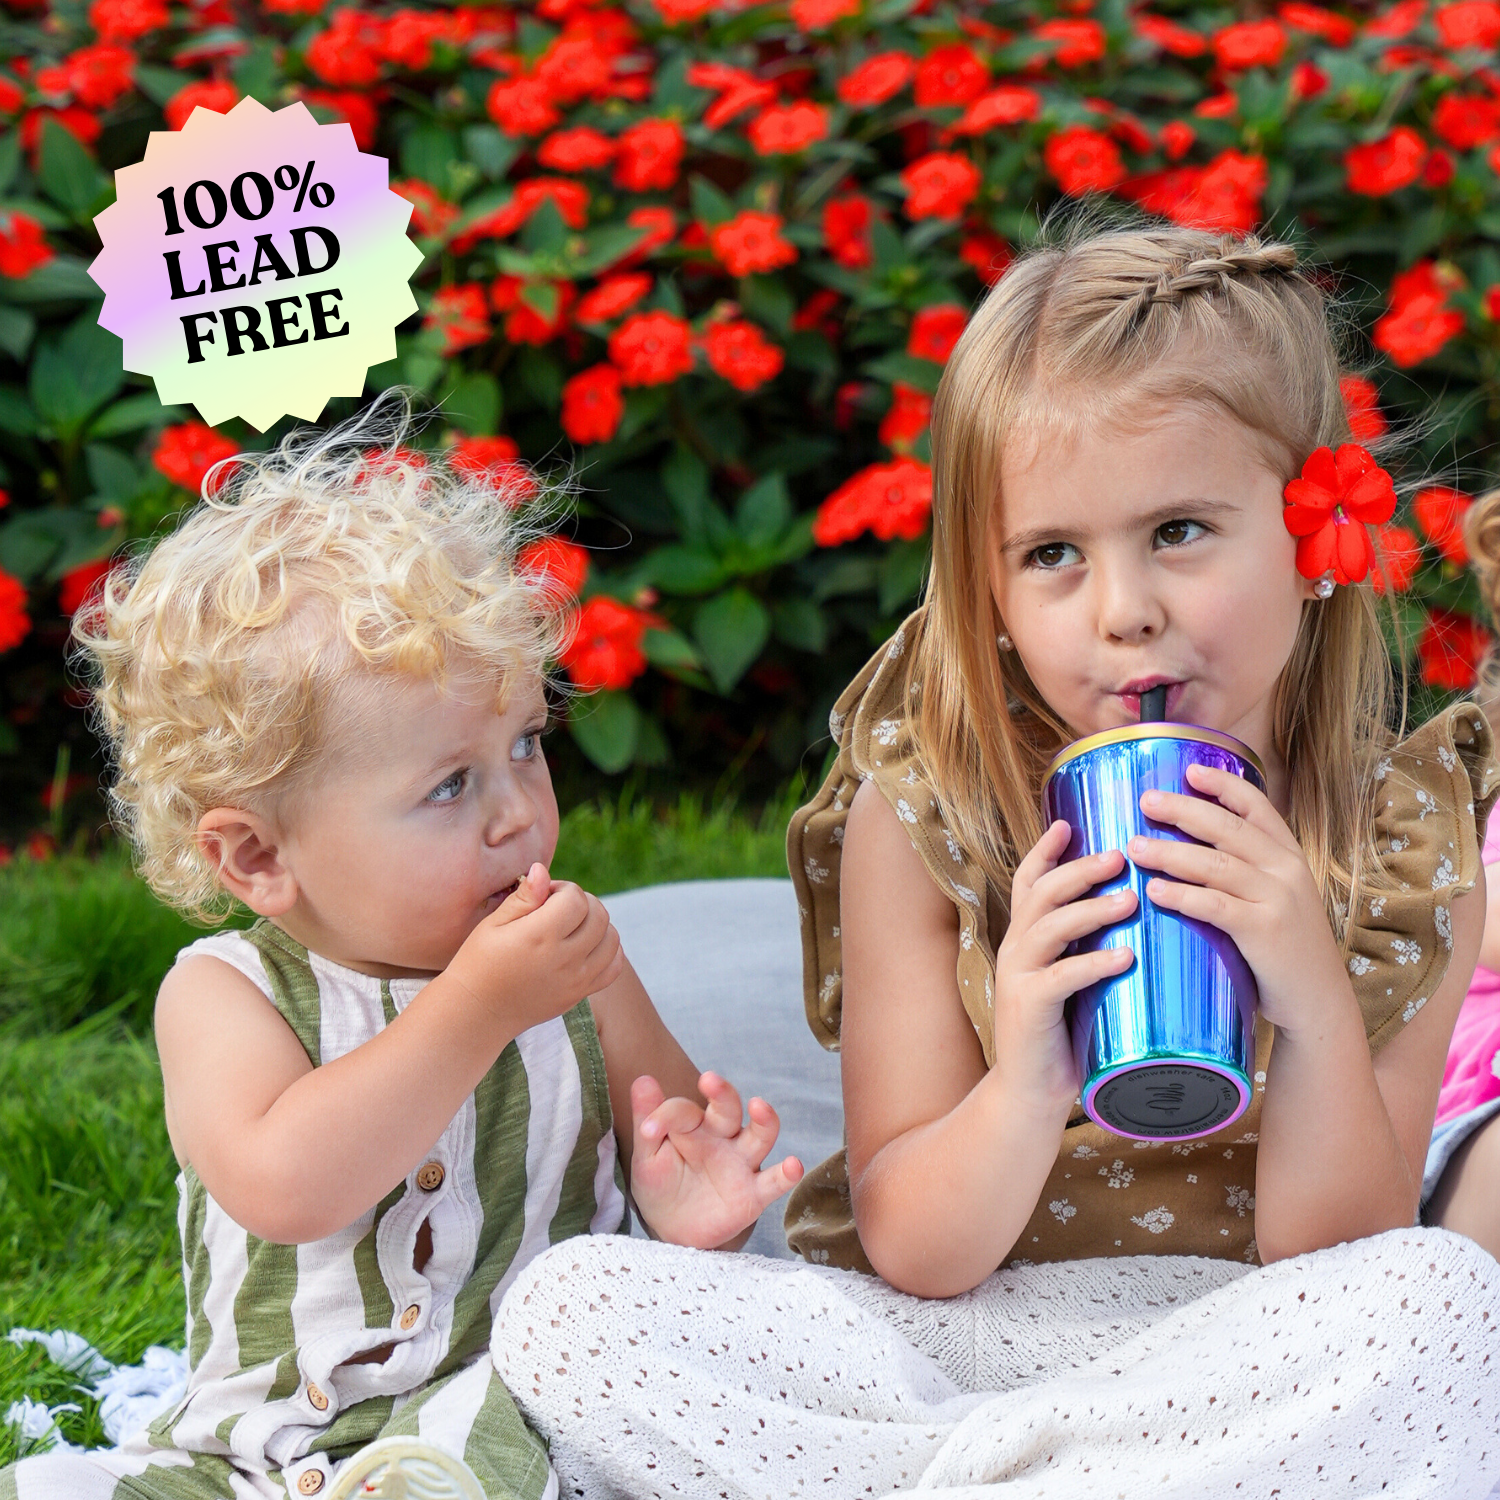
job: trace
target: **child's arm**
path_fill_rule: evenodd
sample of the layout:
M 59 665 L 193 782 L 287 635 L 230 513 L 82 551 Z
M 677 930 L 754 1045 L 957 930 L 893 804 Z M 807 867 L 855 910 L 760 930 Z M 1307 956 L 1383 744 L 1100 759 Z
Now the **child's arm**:
M 1493 972 L 1500 972 L 1500 874 L 1492 878 L 1489 874 L 1490 869 L 1495 867 L 1486 865 L 1485 876 L 1488 888 L 1483 936 L 1477 963 Z
M 652 1232 L 665 1241 L 704 1248 L 737 1249 L 747 1240 L 762 1210 L 798 1181 L 804 1168 L 796 1158 L 787 1158 L 772 1168 L 759 1170 L 778 1137 L 779 1119 L 770 1105 L 757 1097 L 749 1100 L 749 1125 L 743 1124 L 739 1094 L 716 1073 L 699 1074 L 659 1016 L 638 976 L 626 959 L 618 979 L 591 999 L 604 1057 L 622 1164 L 636 1205 Z
M 1066 824 L 1054 824 L 1018 868 L 1013 888 L 1012 918 L 997 958 L 994 1068 L 987 1070 L 976 1034 L 961 1004 L 955 974 L 959 939 L 955 908 L 931 878 L 901 824 L 876 788 L 867 783 L 857 792 L 847 821 L 841 872 L 841 937 L 843 956 L 842 1070 L 850 1182 L 861 1243 L 875 1270 L 900 1290 L 933 1298 L 973 1288 L 1004 1260 L 1034 1209 L 1058 1151 L 1078 1082 L 1061 1010 L 1067 995 L 1127 966 L 1133 956 L 1128 948 L 1061 958 L 1068 942 L 1134 910 L 1133 896 L 1077 899 L 1123 866 L 1118 852 L 1057 865 L 1069 839 Z
M 1256 1240 L 1263 1263 L 1414 1223 L 1447 1046 L 1478 955 L 1486 905 L 1483 870 L 1473 892 L 1452 901 L 1453 950 L 1443 982 L 1419 1012 L 1372 1062 L 1357 999 L 1305 858 L 1278 812 L 1255 787 L 1222 771 L 1194 766 L 1187 772 L 1193 787 L 1218 801 L 1167 794 L 1145 811 L 1204 842 L 1133 841 L 1129 854 L 1136 862 L 1177 878 L 1152 881 L 1147 890 L 1156 903 L 1218 927 L 1232 936 L 1258 980 L 1262 1014 L 1277 1026 L 1262 1110 L 1257 1159 Z
M 179 1159 L 191 1163 L 211 1195 L 235 1221 L 258 1237 L 287 1244 L 319 1239 L 356 1220 L 419 1164 L 506 1045 L 524 1030 L 561 1014 L 618 973 L 621 960 L 618 937 L 599 901 L 571 884 L 549 888 L 545 869 L 537 864 L 518 891 L 472 932 L 446 971 L 435 977 L 385 1029 L 349 1054 L 314 1069 L 291 1029 L 252 982 L 221 961 L 203 956 L 183 961 L 164 980 L 155 1012 L 169 1132 Z

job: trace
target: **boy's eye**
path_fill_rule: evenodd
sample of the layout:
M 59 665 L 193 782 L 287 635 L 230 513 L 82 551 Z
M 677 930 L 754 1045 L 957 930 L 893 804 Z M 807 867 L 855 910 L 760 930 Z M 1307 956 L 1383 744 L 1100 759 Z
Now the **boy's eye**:
M 1195 539 L 1207 529 L 1200 522 L 1184 519 L 1177 519 L 1162 524 L 1157 530 L 1156 536 L 1168 547 L 1180 546 Z
M 1066 565 L 1070 559 L 1066 555 L 1077 551 L 1071 544 L 1059 543 L 1045 544 L 1032 550 L 1025 559 L 1025 566 L 1038 568 L 1042 570 L 1056 570 Z
M 456 800 L 462 793 L 468 774 L 466 770 L 453 773 L 447 777 L 429 792 L 427 800 L 432 803 L 444 803 Z
M 540 749 L 540 741 L 543 730 L 539 727 L 530 729 L 518 738 L 512 747 L 511 756 L 512 761 L 522 761 L 534 758 Z

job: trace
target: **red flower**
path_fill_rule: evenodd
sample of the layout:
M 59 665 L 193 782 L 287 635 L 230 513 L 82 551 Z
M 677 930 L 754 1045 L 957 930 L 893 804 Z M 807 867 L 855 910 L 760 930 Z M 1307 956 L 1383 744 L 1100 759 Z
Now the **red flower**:
M 484 343 L 491 337 L 491 330 L 484 288 L 477 281 L 441 288 L 435 292 L 422 326 L 440 330 L 444 339 L 442 354 L 446 358 L 466 348 Z
M 0 569 L 0 652 L 8 651 L 20 643 L 31 630 L 31 619 L 26 611 L 27 591 L 20 581 Z
M 23 278 L 40 266 L 53 259 L 55 253 L 46 241 L 42 226 L 29 215 L 13 210 L 8 212 L 0 211 L 0 276 L 15 279 Z
M 1485 316 L 1492 321 L 1500 321 L 1500 283 L 1485 290 L 1483 306 Z
M 497 79 L 490 89 L 486 99 L 486 111 L 504 135 L 515 137 L 538 135 L 548 131 L 560 121 L 560 115 L 546 86 L 535 77 L 524 77 L 511 81 Z
M 674 121 L 659 119 L 645 119 L 630 127 L 619 137 L 613 181 L 621 188 L 634 192 L 671 188 L 677 181 L 685 148 L 684 137 L 680 126 Z
M 169 21 L 169 14 L 165 0 L 94 0 L 88 11 L 89 23 L 104 41 L 129 41 L 167 25 Z
M 1319 447 L 1304 463 L 1301 474 L 1285 486 L 1284 521 L 1297 540 L 1296 567 L 1304 578 L 1318 578 L 1331 569 L 1338 585 L 1364 580 L 1375 560 L 1367 525 L 1387 523 L 1396 509 L 1396 496 L 1390 476 L 1363 447 L 1345 443 L 1335 450 Z
M 1052 59 L 1061 67 L 1068 68 L 1086 65 L 1104 58 L 1106 48 L 1106 35 L 1100 23 L 1091 19 L 1057 19 L 1044 22 L 1033 29 L 1032 36 L 1039 40 L 1058 43 Z
M 790 0 L 789 13 L 794 24 L 802 31 L 809 32 L 823 29 L 841 20 L 858 15 L 860 8 L 860 0 Z
M 906 214 L 910 219 L 933 218 L 948 219 L 960 216 L 977 195 L 981 180 L 979 170 L 967 157 L 953 153 L 931 152 L 911 163 L 900 175 L 901 184 L 907 195 Z
M 1150 211 L 1187 226 L 1244 231 L 1252 228 L 1259 217 L 1260 199 L 1268 180 L 1265 159 L 1226 149 L 1206 167 L 1180 167 L 1145 175 L 1125 183 L 1121 191 Z
M 606 277 L 579 301 L 575 313 L 575 320 L 580 324 L 604 323 L 621 316 L 637 304 L 651 289 L 653 282 L 651 277 L 644 273 L 623 273 Z
M 686 321 L 667 312 L 633 314 L 611 336 L 608 342 L 608 358 L 620 371 L 625 386 L 641 386 L 667 384 L 692 371 L 694 362 L 690 327 Z
M 626 216 L 626 225 L 643 230 L 642 236 L 633 249 L 615 263 L 615 269 L 622 269 L 649 259 L 657 250 L 671 243 L 676 233 L 677 220 L 673 210 L 665 206 L 648 205 L 631 210 Z
M 1193 114 L 1200 118 L 1216 119 L 1221 118 L 1231 118 L 1238 112 L 1239 104 L 1237 96 L 1231 91 L 1226 90 L 1218 94 L 1208 97 L 1194 107 Z
M 45 93 L 71 95 L 78 103 L 93 109 L 106 109 L 132 88 L 135 63 L 134 54 L 126 48 L 107 42 L 78 49 L 55 67 L 41 70 L 37 75 L 37 85 Z
M 526 465 L 520 462 L 517 444 L 507 435 L 488 437 L 478 436 L 462 438 L 448 450 L 448 463 L 454 471 L 470 479 L 480 481 L 503 493 L 505 498 L 515 502 L 524 501 L 536 493 L 538 486 L 534 475 Z
M 1196 139 L 1196 133 L 1192 126 L 1182 120 L 1174 120 L 1163 125 L 1159 134 L 1163 152 L 1169 161 L 1179 161 L 1188 151 Z
M 99 559 L 78 566 L 65 573 L 60 581 L 58 601 L 61 612 L 71 617 L 77 613 L 103 579 L 107 577 L 116 565 L 108 559 Z
M 865 269 L 873 263 L 870 234 L 874 216 L 871 201 L 862 194 L 850 193 L 830 198 L 825 205 L 822 218 L 823 237 L 832 258 L 840 265 L 853 270 Z
M 878 430 L 879 440 L 888 447 L 904 454 L 928 426 L 933 399 L 927 394 L 900 382 L 895 382 L 892 388 L 892 403 Z
M 19 112 L 26 99 L 22 90 L 9 79 L 0 74 L 0 114 L 13 115 Z
M 590 565 L 590 558 L 587 549 L 560 536 L 551 535 L 530 543 L 518 553 L 517 562 L 519 571 L 538 580 L 546 593 L 561 604 L 576 598 L 586 580 Z
M 736 389 L 747 393 L 756 390 L 780 373 L 786 359 L 782 349 L 768 341 L 759 327 L 749 321 L 735 320 L 711 324 L 703 341 L 709 366 Z
M 1445 49 L 1453 50 L 1466 47 L 1490 49 L 1500 43 L 1500 5 L 1493 0 L 1457 0 L 1457 3 L 1439 7 L 1433 15 Z
M 1463 532 L 1463 519 L 1472 501 L 1471 497 L 1447 487 L 1433 486 L 1420 490 L 1413 499 L 1413 514 L 1426 537 L 1437 547 L 1445 559 L 1461 567 L 1466 566 L 1469 560 Z
M 1500 103 L 1493 99 L 1465 97 L 1450 93 L 1443 96 L 1434 110 L 1431 123 L 1434 133 L 1456 150 L 1467 151 L 1500 135 Z
M 841 330 L 839 320 L 834 314 L 840 300 L 839 294 L 828 288 L 824 288 L 812 294 L 793 316 L 791 324 L 794 331 L 812 331 L 821 333 L 827 340 L 836 341 Z
M 851 108 L 874 108 L 886 102 L 901 90 L 914 75 L 916 64 L 911 56 L 903 52 L 891 51 L 872 56 L 839 80 L 836 89 L 838 99 Z
M 1447 309 L 1445 305 L 1449 292 L 1461 281 L 1453 272 L 1441 272 L 1431 260 L 1421 262 L 1393 278 L 1388 312 L 1376 322 L 1371 336 L 1374 344 L 1388 354 L 1397 365 L 1405 368 L 1433 356 L 1452 338 L 1464 329 L 1464 316 L 1460 311 Z
M 1434 148 L 1428 156 L 1421 173 L 1421 180 L 1425 186 L 1435 189 L 1441 188 L 1451 181 L 1456 173 L 1456 166 L 1450 153 L 1441 148 Z
M 967 311 L 955 304 L 943 304 L 921 308 L 914 314 L 909 331 L 907 351 L 911 355 L 941 363 L 947 360 L 967 324 Z
M 301 96 L 308 105 L 323 109 L 332 115 L 335 120 L 348 123 L 360 150 L 368 152 L 375 144 L 379 118 L 376 106 L 367 95 L 351 90 L 344 91 L 305 89 Z
M 454 42 L 458 40 L 453 17 L 440 13 L 426 12 L 403 8 L 390 15 L 378 39 L 378 52 L 385 61 L 409 71 L 424 71 L 432 65 L 433 42 L 443 41 Z
M 1001 237 L 988 230 L 976 230 L 965 237 L 959 247 L 959 258 L 973 268 L 980 279 L 987 286 L 994 285 L 1010 263 L 1012 257 L 1010 248 Z
M 562 390 L 560 424 L 571 441 L 584 445 L 609 441 L 617 431 L 624 412 L 621 375 L 613 365 L 602 363 L 569 378 Z
M 1372 587 L 1377 594 L 1385 593 L 1388 586 L 1394 593 L 1404 593 L 1409 589 L 1421 565 L 1421 549 L 1418 537 L 1409 528 L 1399 525 L 1388 525 L 1376 528 L 1375 545 L 1378 563 L 1371 575 Z
M 610 80 L 611 65 L 609 55 L 597 45 L 592 36 L 565 32 L 549 45 L 536 64 L 535 76 L 552 100 L 562 104 L 574 104 L 604 89 Z
M 1050 137 L 1043 150 L 1044 163 L 1067 196 L 1080 196 L 1089 192 L 1108 192 L 1125 180 L 1126 172 L 1118 147 L 1105 135 L 1084 125 L 1070 125 Z
M 1287 38 L 1285 31 L 1278 21 L 1268 20 L 1234 23 L 1213 34 L 1212 44 L 1219 66 L 1228 72 L 1257 66 L 1272 68 L 1279 63 L 1285 51 Z
M 967 44 L 959 43 L 936 48 L 924 58 L 916 68 L 914 86 L 915 103 L 922 108 L 953 106 L 969 103 L 985 91 L 989 81 L 989 69 Z
M 1294 66 L 1290 80 L 1290 95 L 1294 103 L 1319 97 L 1329 86 L 1329 77 L 1325 72 L 1309 61 L 1303 59 Z
M 1364 35 L 1394 40 L 1404 38 L 1419 25 L 1427 9 L 1427 0 L 1396 0 L 1398 1 L 1365 25 Z
M 1040 117 L 1042 100 L 1036 90 L 1026 85 L 1007 83 L 992 89 L 970 104 L 964 115 L 952 129 L 957 134 L 978 134 L 999 126 L 1034 121 Z
M 826 109 L 806 100 L 786 105 L 774 105 L 762 111 L 748 126 L 747 136 L 752 147 L 759 155 L 793 154 L 826 137 L 828 126 Z
M 1491 643 L 1491 634 L 1471 618 L 1433 607 L 1418 646 L 1423 681 L 1445 690 L 1465 691 L 1474 685 L 1477 677 L 1477 666 Z
M 1398 126 L 1378 141 L 1349 148 L 1344 156 L 1348 187 L 1352 191 L 1371 196 L 1383 196 L 1415 182 L 1420 174 L 1429 149 L 1418 134 L 1408 126 Z
M 152 454 L 153 465 L 174 484 L 195 494 L 199 494 L 208 471 L 215 464 L 236 454 L 239 450 L 236 443 L 199 421 L 190 421 L 163 429 Z
M 778 215 L 747 210 L 739 213 L 732 219 L 716 226 L 709 232 L 709 243 L 714 255 L 733 276 L 739 277 L 754 273 L 771 271 L 792 263 L 797 259 L 797 249 L 780 234 L 784 220 Z
M 932 502 L 932 476 L 930 467 L 912 458 L 901 458 L 891 463 L 869 466 L 852 477 L 821 502 L 813 528 L 813 537 L 820 546 L 833 546 L 852 539 L 868 530 L 885 542 L 896 537 L 914 541 L 925 532 Z
M 1373 381 L 1359 376 L 1347 375 L 1340 378 L 1340 389 L 1353 438 L 1361 442 L 1377 439 L 1387 431 L 1387 423 L 1379 407 L 1377 389 Z
M 694 63 L 689 65 L 685 77 L 690 86 L 714 91 L 720 97 L 705 111 L 704 122 L 709 128 L 717 130 L 742 113 L 774 103 L 778 96 L 774 86 L 757 78 L 747 71 L 719 63 Z
M 1134 18 L 1134 23 L 1139 34 L 1160 49 L 1178 57 L 1190 58 L 1200 56 L 1208 50 L 1210 43 L 1202 34 L 1162 17 L 1142 13 Z
M 442 198 L 428 183 L 419 179 L 409 179 L 390 183 L 390 190 L 413 204 L 411 227 L 420 235 L 434 237 L 442 236 L 459 216 L 459 206 Z
M 496 294 L 502 283 L 516 281 L 515 297 L 508 309 L 503 331 L 507 341 L 513 344 L 543 345 L 551 341 L 566 325 L 568 313 L 576 297 L 576 288 L 569 282 L 542 282 L 540 286 L 550 286 L 555 296 L 552 314 L 545 314 L 519 295 L 523 285 L 519 279 L 501 276 L 491 288 L 491 299 L 499 311 L 499 298 Z
M 714 8 L 715 0 L 652 0 L 664 24 L 671 26 L 687 23 L 700 19 Z
M 560 659 L 574 683 L 587 691 L 624 689 L 646 670 L 647 661 L 640 647 L 650 620 L 645 613 L 603 595 L 596 595 L 580 607 L 574 618 L 569 640 L 560 653 Z
M 190 83 L 173 95 L 162 109 L 169 129 L 180 130 L 186 124 L 194 109 L 200 107 L 221 114 L 228 113 L 240 99 L 240 93 L 233 83 L 219 79 L 208 79 Z
M 1357 25 L 1351 18 L 1317 5 L 1306 3 L 1302 0 L 1285 0 L 1278 8 L 1278 15 L 1285 24 L 1295 30 L 1318 36 L 1337 47 L 1347 46 L 1356 34 Z
M 539 164 L 552 170 L 570 172 L 602 169 L 613 160 L 616 149 L 615 142 L 598 130 L 584 125 L 553 133 L 543 141 L 537 151 L 537 160 Z
M 337 11 L 329 28 L 315 36 L 306 47 L 303 58 L 312 72 L 324 82 L 335 87 L 367 87 L 380 79 L 381 59 L 378 49 L 383 34 L 375 19 L 356 10 L 342 9 Z

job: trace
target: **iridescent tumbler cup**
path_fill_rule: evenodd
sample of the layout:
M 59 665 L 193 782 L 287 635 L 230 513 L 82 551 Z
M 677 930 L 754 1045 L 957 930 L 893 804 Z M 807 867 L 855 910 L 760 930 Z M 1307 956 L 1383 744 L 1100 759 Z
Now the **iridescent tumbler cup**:
M 1082 1107 L 1095 1122 L 1129 1139 L 1183 1139 L 1205 1135 L 1234 1122 L 1250 1103 L 1257 993 L 1253 975 L 1230 937 L 1216 928 L 1155 905 L 1145 892 L 1153 871 L 1135 867 L 1127 857 L 1124 871 L 1089 894 L 1133 888 L 1139 902 L 1131 918 L 1088 935 L 1068 948 L 1074 953 L 1128 945 L 1136 956 L 1129 970 L 1077 992 L 1068 1003 L 1070 1028 L 1082 1086 Z M 1143 722 L 1083 738 L 1057 755 L 1042 785 L 1045 818 L 1067 820 L 1072 833 L 1064 860 L 1127 847 L 1133 834 L 1195 843 L 1174 826 L 1152 822 L 1141 810 L 1140 797 L 1149 789 L 1200 796 L 1186 781 L 1186 766 L 1199 763 L 1228 771 L 1265 790 L 1264 772 L 1254 752 L 1234 738 L 1202 727 L 1168 722 Z

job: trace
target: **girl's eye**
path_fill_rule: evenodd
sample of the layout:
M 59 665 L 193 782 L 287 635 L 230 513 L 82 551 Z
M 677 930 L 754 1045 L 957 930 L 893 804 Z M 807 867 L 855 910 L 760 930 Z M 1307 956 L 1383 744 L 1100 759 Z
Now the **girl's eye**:
M 1180 546 L 1197 539 L 1198 535 L 1205 533 L 1206 529 L 1201 523 L 1183 518 L 1163 523 L 1157 530 L 1156 535 L 1166 547 Z
M 512 761 L 523 761 L 532 759 L 539 749 L 540 731 L 536 730 L 530 730 L 518 738 L 512 748 L 511 757 Z
M 427 799 L 430 803 L 445 803 L 455 801 L 461 795 L 469 773 L 465 770 L 451 774 L 429 792 Z
M 1052 543 L 1043 545 L 1032 550 L 1025 559 L 1024 566 L 1037 568 L 1044 571 L 1057 570 L 1069 563 L 1068 553 L 1076 554 L 1076 550 L 1071 544 L 1061 543 Z

